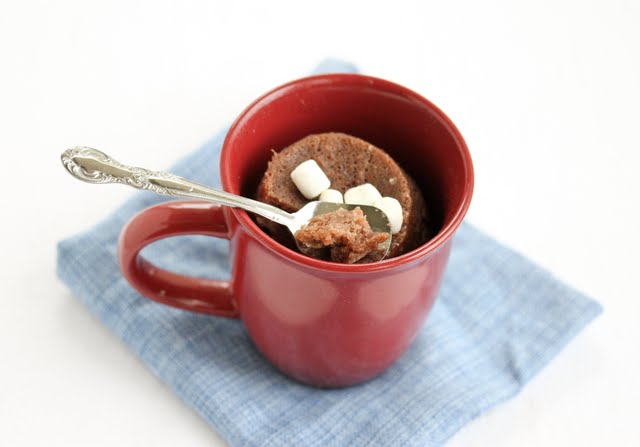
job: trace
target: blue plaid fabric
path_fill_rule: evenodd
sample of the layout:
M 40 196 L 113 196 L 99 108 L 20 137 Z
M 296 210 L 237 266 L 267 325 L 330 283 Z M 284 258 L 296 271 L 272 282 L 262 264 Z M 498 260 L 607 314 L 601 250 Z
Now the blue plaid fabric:
M 518 392 L 526 382 L 553 358 L 585 325 L 602 311 L 600 305 L 552 277 L 549 273 L 466 223 L 459 228 L 441 292 L 427 321 L 411 348 L 383 375 L 363 385 L 340 390 L 321 390 L 307 387 L 286 378 L 269 365 L 253 347 L 240 321 L 188 313 L 151 302 L 134 291 L 120 274 L 116 256 L 117 238 L 122 226 L 137 212 L 164 199 L 151 193 L 138 193 L 89 231 L 58 243 L 58 276 L 88 308 L 147 364 L 149 368 L 201 415 L 231 446 L 330 446 L 441 445 L 467 422 Z M 144 255 L 163 267 L 198 276 L 228 278 L 228 242 L 200 236 L 166 239 L 145 249 Z M 171 168 L 171 172 L 213 186 L 221 186 L 217 167 L 226 129 Z M 315 72 L 353 72 L 356 67 L 336 61 L 322 63 Z

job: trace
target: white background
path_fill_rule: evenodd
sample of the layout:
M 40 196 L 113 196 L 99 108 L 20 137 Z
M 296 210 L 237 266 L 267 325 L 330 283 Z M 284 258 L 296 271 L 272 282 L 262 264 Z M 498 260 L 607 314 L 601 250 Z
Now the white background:
M 0 2 L 0 168 L 3 192 L 0 321 L 0 445 L 60 445 L 125 446 L 224 445 L 223 441 L 75 300 L 54 275 L 55 241 L 89 227 L 133 192 L 123 187 L 93 187 L 76 182 L 64 172 L 57 157 L 68 146 L 88 145 L 103 149 L 124 162 L 157 169 L 166 167 L 232 120 L 253 98 L 283 82 L 306 74 L 320 60 L 331 55 L 352 61 L 365 72 L 406 85 L 437 103 L 459 126 L 474 156 L 477 184 L 468 220 L 552 270 L 557 276 L 601 301 L 606 312 L 583 332 L 516 397 L 468 425 L 449 442 L 451 446 L 496 446 L 637 445 L 640 368 L 637 343 L 640 339 L 640 289 L 638 285 L 640 122 L 640 6 L 636 0 L 595 1 L 369 2 L 261 2 L 234 6 L 232 1 L 53 1 Z

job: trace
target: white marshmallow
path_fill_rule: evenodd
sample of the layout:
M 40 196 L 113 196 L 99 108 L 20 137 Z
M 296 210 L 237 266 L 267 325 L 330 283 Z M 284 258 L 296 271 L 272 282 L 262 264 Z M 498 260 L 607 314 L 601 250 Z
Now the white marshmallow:
M 366 183 L 350 189 L 346 191 L 344 195 L 344 199 L 345 203 L 350 204 L 369 205 L 373 205 L 375 201 L 382 197 L 378 190 L 371 183 Z
M 308 199 L 312 199 L 316 197 L 325 190 L 330 187 L 330 181 L 315 160 L 310 159 L 305 161 L 297 166 L 291 173 L 290 176 L 292 180 L 301 193 Z
M 403 212 L 402 207 L 399 201 L 394 198 L 390 197 L 382 197 L 375 201 L 374 206 L 380 209 L 386 214 L 390 224 L 392 234 L 395 234 L 399 232 L 402 226 L 403 222 Z
M 332 189 L 327 189 L 321 193 L 319 197 L 319 200 L 325 202 L 339 203 L 343 203 L 344 202 L 342 193 L 340 191 Z

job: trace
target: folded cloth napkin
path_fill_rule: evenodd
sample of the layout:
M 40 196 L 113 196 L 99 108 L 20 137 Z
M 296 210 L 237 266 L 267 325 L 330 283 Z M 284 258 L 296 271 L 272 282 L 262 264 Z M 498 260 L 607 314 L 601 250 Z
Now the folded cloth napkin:
M 386 373 L 363 385 L 337 390 L 319 390 L 294 382 L 272 368 L 253 347 L 240 321 L 189 313 L 148 301 L 131 288 L 121 275 L 116 258 L 117 237 L 124 224 L 137 212 L 164 199 L 151 193 L 141 191 L 90 231 L 58 243 L 58 275 L 81 301 L 187 403 L 195 409 L 229 444 L 247 446 L 329 446 L 440 445 L 474 417 L 517 393 L 529 379 L 554 357 L 573 336 L 602 311 L 597 303 L 554 279 L 550 274 L 466 223 L 457 232 L 449 265 L 439 296 L 426 324 L 407 352 Z M 161 266 L 191 275 L 227 278 L 229 274 L 227 242 L 201 236 L 167 239 L 146 248 L 143 254 Z M 226 131 L 222 131 L 204 146 L 182 159 L 170 172 L 213 186 L 221 186 L 218 170 L 220 150 Z M 354 66 L 336 61 L 324 62 L 315 72 L 355 72 Z

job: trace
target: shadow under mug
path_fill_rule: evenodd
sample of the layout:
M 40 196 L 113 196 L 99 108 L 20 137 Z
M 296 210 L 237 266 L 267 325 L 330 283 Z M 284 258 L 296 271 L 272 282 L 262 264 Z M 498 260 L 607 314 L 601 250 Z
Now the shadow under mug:
M 123 230 L 119 244 L 119 260 L 124 276 L 142 295 L 164 304 L 196 312 L 241 319 L 255 345 L 268 360 L 288 376 L 307 384 L 323 387 L 338 387 L 352 385 L 371 379 L 386 369 L 406 350 L 417 334 L 435 300 L 449 256 L 453 236 L 469 206 L 473 189 L 472 161 L 464 140 L 452 122 L 431 102 L 404 87 L 381 79 L 356 74 L 327 74 L 299 79 L 281 86 L 265 94 L 244 110 L 228 132 L 222 148 L 220 167 L 223 189 L 236 194 L 252 197 L 274 149 L 279 150 L 310 134 L 326 132 L 343 132 L 363 139 L 385 150 L 412 175 L 420 187 L 437 226 L 437 234 L 427 243 L 404 255 L 370 264 L 346 265 L 312 259 L 282 246 L 261 230 L 246 212 L 199 201 L 168 202 L 146 209 L 132 219 Z M 186 234 L 197 234 L 229 239 L 232 276 L 229 282 L 183 276 L 158 268 L 139 255 L 140 249 L 159 239 Z

